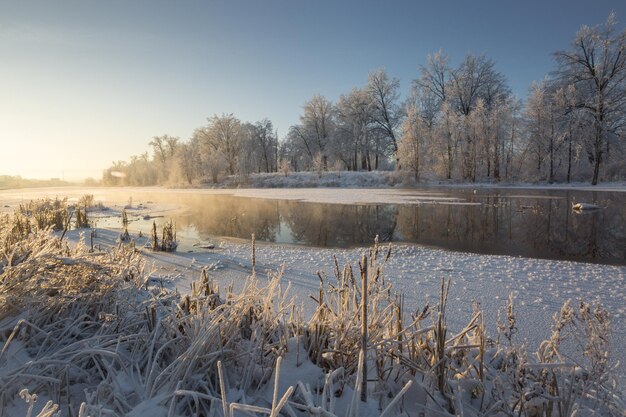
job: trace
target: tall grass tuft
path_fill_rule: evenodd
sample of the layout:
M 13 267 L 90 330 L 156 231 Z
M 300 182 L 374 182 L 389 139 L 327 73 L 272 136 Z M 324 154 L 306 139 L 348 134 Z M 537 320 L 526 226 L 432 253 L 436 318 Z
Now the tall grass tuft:
M 123 242 L 130 242 L 131 239 L 129 234 L 128 229 L 129 222 L 127 213 L 125 208 L 123 209 L 122 210 L 121 219 L 123 231 L 120 235 L 120 241 Z
M 157 230 L 156 222 L 153 222 L 153 225 L 151 237 L 151 247 L 153 251 L 171 252 L 175 251 L 178 245 L 175 227 L 172 221 L 170 220 L 163 225 L 162 232 L 162 237 L 159 241 Z
M 78 201 L 77 206 L 84 207 L 86 210 L 90 208 L 95 206 L 95 199 L 93 194 L 85 194 L 80 197 Z
M 45 229 L 49 227 L 56 231 L 60 231 L 69 228 L 70 216 L 67 205 L 67 199 L 61 199 L 55 198 L 54 200 L 50 199 L 33 200 L 24 204 L 20 204 L 18 211 L 23 215 L 33 219 L 38 229 Z
M 88 218 L 87 210 L 87 206 L 85 206 L 81 208 L 81 206 L 77 206 L 75 209 L 76 218 L 75 221 L 75 227 L 78 228 L 86 228 L 90 227 L 90 224 Z

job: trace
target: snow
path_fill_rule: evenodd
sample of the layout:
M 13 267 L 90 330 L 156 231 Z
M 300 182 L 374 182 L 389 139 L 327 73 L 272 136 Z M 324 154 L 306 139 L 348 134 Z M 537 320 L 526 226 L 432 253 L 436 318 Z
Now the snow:
M 534 348 L 549 336 L 552 317 L 568 299 L 582 300 L 603 305 L 611 315 L 613 323 L 612 340 L 614 363 L 619 363 L 618 376 L 622 385 L 626 382 L 626 378 L 623 365 L 626 361 L 626 267 L 564 261 L 535 259 L 509 256 L 472 254 L 408 244 L 393 244 L 391 257 L 385 268 L 385 279 L 393 284 L 394 291 L 404 296 L 408 312 L 437 304 L 442 277 L 452 281 L 448 308 L 450 325 L 457 330 L 464 326 L 473 308 L 473 302 L 478 302 L 485 313 L 485 326 L 495 332 L 498 309 L 502 309 L 510 294 L 514 295 L 520 332 L 517 337 L 528 340 L 528 346 Z M 242 289 L 245 279 L 252 271 L 251 243 L 228 240 L 216 240 L 214 249 L 201 248 L 208 242 L 189 241 L 180 233 L 181 247 L 190 248 L 191 252 L 157 253 L 146 250 L 143 255 L 150 261 L 152 280 L 183 293 L 189 293 L 191 282 L 198 279 L 202 269 L 206 267 L 211 278 L 223 288 L 232 285 L 235 291 Z M 334 257 L 342 265 L 348 263 L 355 265 L 367 248 L 335 249 L 282 245 L 256 242 L 256 273 L 262 275 L 284 269 L 284 280 L 290 283 L 292 292 L 307 313 L 313 313 L 314 305 L 309 296 L 317 291 L 319 283 L 318 272 L 331 276 L 335 268 Z M 313 200 L 331 201 L 335 193 L 325 189 L 270 190 L 281 196 L 300 199 L 307 194 Z M 94 243 L 105 246 L 114 244 L 119 235 L 119 229 L 100 230 Z M 368 190 L 351 190 L 333 201 L 367 201 Z M 370 201 L 394 194 L 394 190 L 372 190 Z M 236 195 L 265 196 L 265 190 L 238 190 Z M 149 208 L 140 209 L 141 213 L 164 213 L 166 208 L 151 204 Z M 147 238 L 138 238 L 130 225 L 130 232 L 140 248 L 147 242 Z M 71 231 L 68 238 L 77 240 L 79 231 Z
M 495 329 L 498 309 L 502 309 L 510 293 L 514 294 L 520 331 L 518 338 L 527 339 L 532 348 L 549 336 L 552 317 L 568 299 L 581 299 L 602 305 L 611 313 L 614 331 L 612 343 L 615 362 L 626 363 L 626 267 L 493 255 L 483 255 L 455 252 L 413 245 L 394 245 L 391 257 L 385 268 L 386 279 L 393 284 L 394 290 L 405 297 L 405 304 L 410 312 L 437 303 L 442 277 L 452 280 L 449 305 L 449 325 L 458 330 L 464 325 L 472 311 L 472 302 L 477 301 L 485 312 L 485 321 L 488 329 Z M 366 249 L 318 249 L 256 243 L 256 273 L 284 269 L 285 280 L 291 284 L 292 291 L 307 311 L 312 312 L 314 306 L 309 297 L 319 286 L 318 271 L 331 275 L 334 268 L 334 255 L 340 264 L 356 263 Z M 233 283 L 236 290 L 251 269 L 251 245 L 221 241 L 216 250 L 196 253 L 151 254 L 158 276 L 167 280 L 181 292 L 188 292 L 192 280 L 197 279 L 202 267 L 220 265 L 220 270 L 209 274 L 223 288 Z M 623 368 L 620 364 L 621 383 L 626 383 Z M 183 270 L 176 279 L 168 279 Z
M 409 244 L 393 244 L 391 257 L 385 268 L 385 279 L 393 284 L 394 291 L 404 296 L 406 311 L 414 311 L 437 303 L 442 277 L 452 281 L 448 307 L 450 327 L 458 331 L 465 325 L 476 300 L 485 312 L 485 323 L 490 334 L 494 335 L 498 313 L 510 294 L 514 294 L 519 331 L 518 340 L 528 340 L 529 350 L 535 349 L 541 341 L 549 337 L 552 317 L 567 299 L 581 299 L 603 305 L 611 315 L 614 330 L 611 336 L 613 362 L 622 391 L 626 379 L 626 267 L 493 255 L 483 255 L 455 252 Z M 193 248 L 193 252 L 159 253 L 144 250 L 144 255 L 149 262 L 152 280 L 183 293 L 189 293 L 191 282 L 198 279 L 201 269 L 207 268 L 211 279 L 224 288 L 232 284 L 235 291 L 242 288 L 245 279 L 252 271 L 251 244 L 219 240 L 213 249 L 203 248 L 204 242 L 181 242 L 181 247 Z M 332 276 L 335 256 L 340 265 L 351 262 L 354 266 L 366 249 L 325 249 L 256 243 L 256 271 L 262 277 L 273 271 L 284 270 L 284 282 L 290 283 L 292 294 L 309 314 L 315 308 L 309 296 L 317 290 L 319 283 L 318 272 Z M 215 193 L 260 198 L 279 198 L 332 203 L 365 203 L 388 202 L 403 203 L 426 202 L 448 204 L 463 203 L 457 199 L 447 198 L 437 191 L 409 191 L 390 189 L 375 189 L 337 190 L 317 188 L 311 189 L 168 190 L 173 193 Z M 299 370 L 303 375 L 293 373 L 293 355 L 284 358 L 285 371 L 279 385 L 279 396 L 298 379 L 316 379 L 318 375 L 307 375 L 306 368 Z M 182 208 L 174 203 L 132 208 L 142 215 L 168 215 Z M 95 243 L 106 247 L 115 244 L 121 229 L 110 225 L 106 229 L 98 228 Z M 0 200 L 11 206 L 21 199 L 40 198 L 41 189 L 29 194 L 21 190 L 17 197 L 8 198 L 9 192 L 0 192 Z M 136 406 L 135 415 L 143 415 L 149 410 L 152 415 L 162 415 L 164 411 L 147 403 Z M 93 216 L 119 215 L 122 204 Z M 67 239 L 78 242 L 81 230 L 68 232 Z M 140 247 L 147 239 L 138 238 L 131 224 L 130 231 Z M 70 197 L 85 194 L 85 189 L 76 189 Z M 269 398 L 274 388 L 268 386 L 265 398 Z M 414 385 L 409 394 L 418 394 L 418 387 Z M 132 195 L 132 189 L 123 189 L 124 195 Z M 109 200 L 104 205 L 118 204 Z M 110 190 L 97 189 L 106 194 Z

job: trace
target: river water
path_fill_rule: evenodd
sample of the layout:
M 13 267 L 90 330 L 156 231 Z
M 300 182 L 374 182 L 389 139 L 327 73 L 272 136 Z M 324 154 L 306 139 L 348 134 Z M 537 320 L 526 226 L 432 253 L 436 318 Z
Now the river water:
M 450 198 L 399 204 L 327 204 L 289 200 L 280 200 L 195 193 L 142 192 L 134 194 L 135 201 L 162 202 L 181 204 L 187 209 L 174 216 L 178 231 L 191 238 L 207 240 L 223 237 L 249 240 L 253 232 L 258 241 L 325 247 L 349 247 L 370 245 L 378 234 L 380 241 L 415 243 L 457 251 L 554 259 L 563 259 L 598 263 L 626 265 L 626 192 L 564 190 L 512 189 L 448 189 L 436 189 L 437 195 Z M 574 202 L 587 202 L 602 206 L 599 210 L 577 212 L 571 208 Z M 154 220 L 135 218 L 134 227 L 147 230 Z M 401 190 L 406 196 L 419 190 Z M 157 225 L 166 219 L 157 219 Z

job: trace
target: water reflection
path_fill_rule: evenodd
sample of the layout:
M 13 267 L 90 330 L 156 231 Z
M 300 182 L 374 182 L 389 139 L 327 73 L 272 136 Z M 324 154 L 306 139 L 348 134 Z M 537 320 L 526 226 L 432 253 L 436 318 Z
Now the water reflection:
M 270 242 L 301 244 L 316 246 L 345 247 L 372 243 L 377 234 L 382 241 L 394 240 L 398 211 L 396 207 L 389 205 L 344 205 L 305 203 L 294 201 L 288 201 L 242 198 L 227 196 L 194 196 L 191 201 L 182 202 L 190 207 L 188 213 L 177 220 L 181 227 L 194 226 L 201 238 L 209 238 L 213 236 L 224 236 L 247 239 L 254 233 L 258 240 Z
M 451 249 L 481 253 L 502 254 L 620 264 L 626 264 L 626 193 L 543 190 L 530 191 L 510 190 L 486 190 L 475 193 L 471 190 L 445 190 L 444 195 L 462 198 L 464 202 L 477 204 L 447 204 L 437 203 L 402 205 L 338 205 L 236 197 L 224 195 L 180 194 L 149 198 L 171 202 L 175 200 L 189 207 L 188 212 L 176 219 L 180 228 L 193 227 L 202 239 L 221 236 L 249 239 L 253 232 L 260 241 L 302 244 L 317 246 L 344 247 L 370 244 L 378 234 L 381 241 L 412 242 Z M 607 208 L 594 212 L 578 214 L 571 210 L 572 203 L 581 201 L 595 203 Z
M 586 196 L 579 193 L 562 192 L 547 198 L 543 195 L 518 197 L 505 192 L 496 195 L 468 197 L 470 201 L 483 201 L 481 206 L 463 206 L 425 205 L 400 208 L 398 216 L 399 240 L 434 245 L 453 249 L 483 253 L 519 255 L 543 258 L 554 258 L 622 264 L 626 264 L 626 224 L 623 194 L 615 193 L 611 196 Z M 571 210 L 572 201 L 596 201 L 611 202 L 604 210 L 576 213 Z

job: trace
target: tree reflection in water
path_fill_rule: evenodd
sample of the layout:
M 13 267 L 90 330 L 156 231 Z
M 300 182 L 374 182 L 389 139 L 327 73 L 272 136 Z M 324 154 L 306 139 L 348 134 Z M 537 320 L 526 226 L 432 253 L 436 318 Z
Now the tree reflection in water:
M 621 264 L 626 264 L 626 193 L 547 190 L 484 190 L 476 194 L 469 190 L 448 190 L 443 194 L 464 199 L 467 204 L 448 204 L 433 202 L 405 205 L 356 205 L 324 204 L 295 201 L 246 198 L 226 195 L 184 194 L 149 196 L 154 199 L 174 200 L 189 207 L 189 211 L 177 219 L 179 227 L 194 227 L 202 239 L 217 236 L 249 239 L 253 232 L 259 241 L 302 244 L 315 246 L 342 247 L 371 244 L 377 234 L 381 241 L 412 242 L 456 250 L 495 254 L 503 254 Z M 606 208 L 593 212 L 578 214 L 571 211 L 572 203 L 582 201 L 596 203 Z

